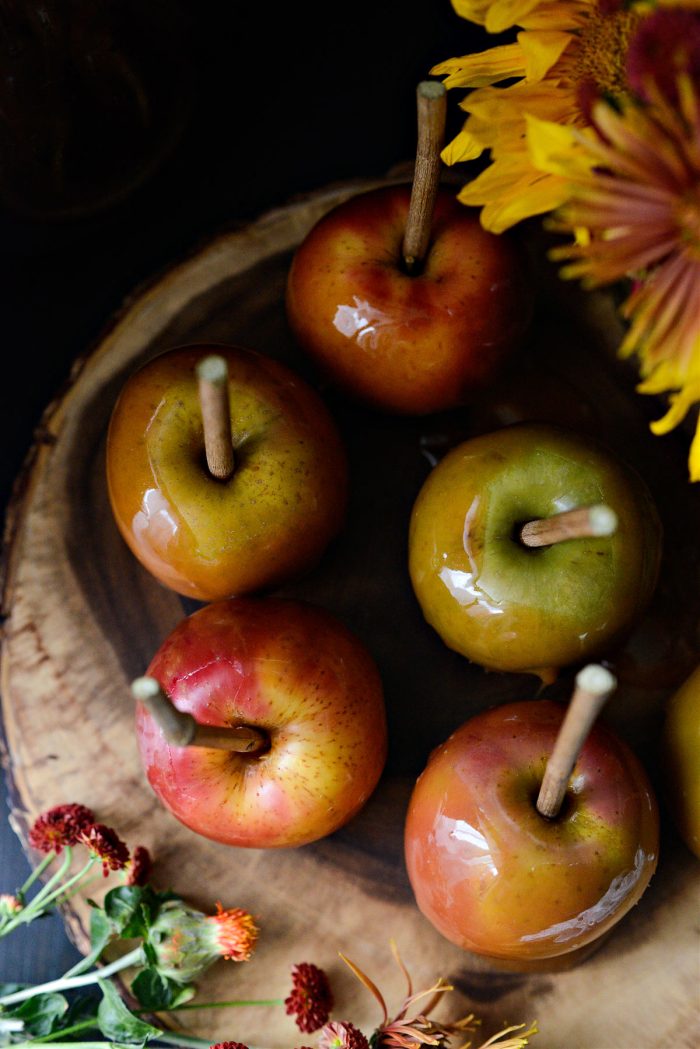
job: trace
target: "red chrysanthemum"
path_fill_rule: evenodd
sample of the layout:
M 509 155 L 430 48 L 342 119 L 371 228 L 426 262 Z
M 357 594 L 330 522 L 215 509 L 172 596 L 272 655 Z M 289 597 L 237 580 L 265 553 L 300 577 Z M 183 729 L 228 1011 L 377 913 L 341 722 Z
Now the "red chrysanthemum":
M 225 1042 L 215 1043 L 211 1045 L 210 1049 L 247 1049 L 249 1048 L 242 1043 L 234 1041 L 223 1041 Z
M 226 960 L 245 961 L 249 959 L 256 944 L 259 932 L 251 915 L 243 909 L 237 908 L 224 910 L 221 904 L 217 902 L 217 914 L 206 919 L 216 926 L 216 941 L 220 953 Z
M 143 886 L 147 884 L 150 878 L 152 871 L 152 861 L 149 851 L 143 846 L 137 846 L 134 850 L 129 863 L 126 884 L 132 886 Z
M 665 99 L 675 108 L 679 107 L 678 80 L 679 75 L 687 75 L 695 85 L 700 81 L 700 12 L 686 8 L 667 8 L 653 12 L 642 20 L 630 42 L 627 55 L 627 76 L 630 84 L 640 97 L 647 101 L 653 101 L 649 96 L 650 82 L 654 83 Z
M 103 873 L 106 878 L 110 870 L 116 871 L 124 869 L 129 861 L 129 849 L 113 829 L 103 824 L 92 824 L 80 833 L 78 841 L 87 847 L 89 851 L 102 860 Z
M 78 804 L 69 804 L 55 807 L 40 815 L 36 820 L 29 833 L 29 843 L 35 849 L 43 853 L 55 852 L 58 856 L 64 848 L 77 843 L 83 831 L 93 825 L 95 820 L 94 813 L 85 806 Z
M 287 1014 L 295 1016 L 295 1021 L 299 1029 L 306 1033 L 312 1033 L 328 1022 L 333 1003 L 333 996 L 328 979 L 324 971 L 311 963 L 301 963 L 293 967 L 292 974 L 293 985 L 289 996 L 284 1000 Z
M 320 1033 L 318 1049 L 369 1049 L 369 1043 L 364 1034 L 350 1022 L 330 1022 L 323 1027 Z

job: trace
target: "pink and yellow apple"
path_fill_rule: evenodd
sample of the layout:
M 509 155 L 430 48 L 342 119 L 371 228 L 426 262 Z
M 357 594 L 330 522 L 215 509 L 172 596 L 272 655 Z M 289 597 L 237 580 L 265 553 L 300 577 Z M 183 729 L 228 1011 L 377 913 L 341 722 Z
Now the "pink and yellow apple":
M 153 359 L 129 379 L 120 396 L 111 418 L 107 446 L 107 478 L 112 509 L 122 536 L 141 563 L 165 585 L 189 597 L 210 601 L 272 587 L 311 569 L 342 524 L 346 505 L 347 469 L 342 443 L 328 412 L 315 392 L 280 363 L 248 350 L 217 345 L 197 345 L 172 350 Z M 228 365 L 228 383 L 235 468 L 228 481 L 211 477 L 205 462 L 203 429 L 195 366 L 210 353 L 224 357 Z
M 418 780 L 409 807 L 405 831 L 406 863 L 420 910 L 445 937 L 467 950 L 525 968 L 534 961 L 550 959 L 581 949 L 608 931 L 640 898 L 657 864 L 659 833 L 656 801 L 644 769 L 626 745 L 599 724 L 592 729 L 578 758 L 561 811 L 555 819 L 544 818 L 535 808 L 539 789 L 565 710 L 553 701 L 532 701 L 506 705 L 475 716 L 436 749 Z
M 150 785 L 163 803 L 184 824 L 203 836 L 231 845 L 261 848 L 303 845 L 337 830 L 365 804 L 380 778 L 386 756 L 387 733 L 381 683 L 375 664 L 364 646 L 330 614 L 310 605 L 288 600 L 242 598 L 208 605 L 180 623 L 162 645 L 148 669 L 178 710 L 186 711 L 202 724 L 221 726 L 248 725 L 263 731 L 269 743 L 257 753 L 249 754 L 197 746 L 178 747 L 168 744 L 160 728 L 142 706 L 137 707 L 137 732 L 142 760 Z
M 531 316 L 529 287 L 522 260 L 511 240 L 488 233 L 481 227 L 477 214 L 458 203 L 452 192 L 441 191 L 436 200 L 429 251 L 419 272 L 409 275 L 403 261 L 402 248 L 411 192 L 410 186 L 391 186 L 358 195 L 330 212 L 313 229 L 296 252 L 288 279 L 287 315 L 298 344 L 313 357 L 333 383 L 366 403 L 397 413 L 423 414 L 462 404 L 495 377 L 505 358 L 517 347 Z

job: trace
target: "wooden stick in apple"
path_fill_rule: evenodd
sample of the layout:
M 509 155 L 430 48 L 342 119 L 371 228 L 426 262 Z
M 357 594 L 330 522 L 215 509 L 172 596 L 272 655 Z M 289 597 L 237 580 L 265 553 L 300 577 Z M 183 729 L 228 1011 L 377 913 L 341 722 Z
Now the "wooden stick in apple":
M 409 273 L 419 267 L 427 252 L 430 239 L 432 218 L 438 189 L 440 169 L 440 153 L 444 143 L 446 115 L 446 90 L 443 84 L 435 81 L 422 81 L 417 88 L 418 126 L 418 138 L 416 162 L 409 209 L 402 250 L 405 264 Z
M 211 475 L 218 480 L 227 480 L 233 473 L 235 464 L 231 432 L 230 412 L 228 390 L 228 364 L 222 356 L 211 355 L 202 359 L 196 367 L 203 426 L 207 465 Z
M 617 684 L 615 677 L 608 669 L 598 664 L 590 664 L 577 673 L 575 690 L 545 770 L 536 805 L 540 815 L 554 819 L 560 811 L 575 763 L 594 723 L 604 704 L 614 691 Z
M 570 539 L 611 536 L 617 531 L 618 519 L 613 509 L 603 504 L 566 511 L 548 518 L 530 521 L 522 526 L 519 538 L 524 545 L 533 548 L 549 546 Z
M 198 722 L 190 714 L 177 710 L 154 677 L 144 676 L 132 681 L 131 690 L 134 698 L 144 705 L 162 730 L 167 741 L 174 746 L 199 746 L 250 754 L 265 749 L 270 745 L 267 734 L 249 725 L 230 727 L 205 725 Z

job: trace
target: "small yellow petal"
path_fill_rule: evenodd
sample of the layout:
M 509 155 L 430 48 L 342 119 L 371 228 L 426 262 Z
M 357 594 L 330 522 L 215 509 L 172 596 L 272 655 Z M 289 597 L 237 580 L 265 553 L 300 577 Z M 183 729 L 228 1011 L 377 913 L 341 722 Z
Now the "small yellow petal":
M 690 480 L 693 482 L 700 481 L 700 421 L 699 419 L 696 429 L 694 437 L 691 445 L 689 457 L 689 468 Z
M 525 75 L 528 82 L 540 82 L 557 62 L 573 39 L 571 33 L 561 32 L 550 32 L 527 31 L 518 34 L 517 41 L 525 58 Z
M 458 16 L 484 26 L 487 11 L 491 0 L 452 0 L 452 5 Z
M 499 33 L 516 25 L 520 25 L 520 20 L 530 14 L 533 10 L 541 5 L 542 0 L 493 0 L 486 12 L 485 26 L 489 33 Z
M 579 138 L 580 132 L 569 126 L 564 126 L 551 121 L 543 120 L 530 114 L 526 114 L 528 148 L 533 165 L 537 170 L 570 179 L 585 178 L 595 164 L 595 159 L 580 148 Z
M 468 130 L 464 129 L 444 148 L 441 154 L 442 161 L 449 166 L 478 158 L 485 148 Z
M 671 396 L 669 408 L 667 412 L 662 418 L 651 423 L 651 430 L 657 435 L 662 435 L 669 432 L 682 422 L 690 409 L 696 402 L 700 401 L 700 382 L 690 384 L 679 392 Z
M 446 88 L 461 87 L 469 88 L 487 86 L 509 78 L 523 76 L 525 72 L 525 56 L 520 46 L 515 43 L 497 47 L 478 53 L 447 60 L 433 67 L 430 71 L 432 75 L 446 75 L 445 84 Z

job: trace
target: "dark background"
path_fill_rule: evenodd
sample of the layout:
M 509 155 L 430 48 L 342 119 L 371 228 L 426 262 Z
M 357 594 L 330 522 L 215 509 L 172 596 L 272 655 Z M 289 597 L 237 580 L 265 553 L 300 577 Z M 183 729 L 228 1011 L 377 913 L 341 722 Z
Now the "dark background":
M 0 308 L 3 370 L 0 441 L 2 498 L 5 504 L 44 407 L 68 377 L 72 361 L 86 351 L 130 290 L 211 234 L 337 179 L 380 174 L 411 155 L 415 139 L 415 85 L 437 61 L 482 47 L 482 32 L 458 18 L 447 0 L 356 0 L 351 4 L 282 4 L 172 0 L 2 0 L 0 7 Z M 57 976 L 70 965 L 73 952 L 58 921 L 49 920 L 0 941 L 0 981 L 39 981 Z M 27 864 L 7 821 L 6 804 L 0 809 L 0 892 L 12 890 L 26 878 Z M 450 133 L 461 124 L 456 97 L 450 97 Z

